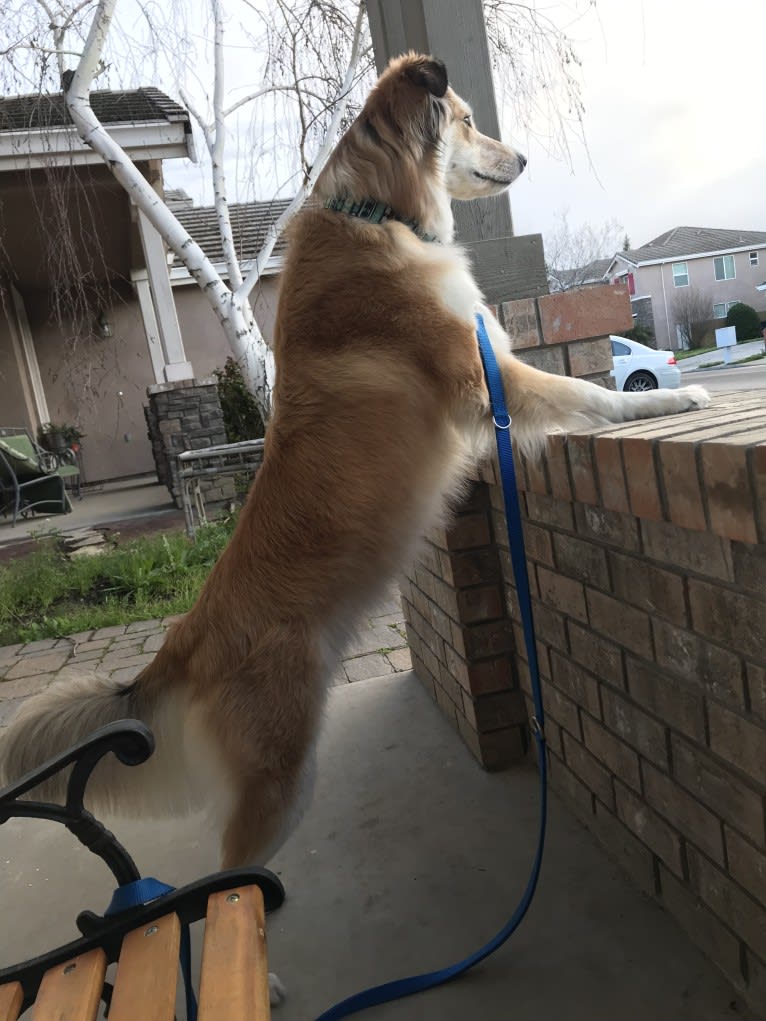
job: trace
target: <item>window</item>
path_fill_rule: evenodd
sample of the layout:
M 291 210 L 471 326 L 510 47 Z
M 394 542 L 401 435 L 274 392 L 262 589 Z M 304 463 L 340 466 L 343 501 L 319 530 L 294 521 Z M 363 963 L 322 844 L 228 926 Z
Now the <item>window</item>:
M 613 356 L 630 355 L 631 351 L 627 345 L 614 340 L 611 341 L 612 352 Z
M 749 262 L 751 267 L 757 267 L 759 264 L 759 254 L 756 250 L 755 252 L 749 252 Z
M 736 275 L 735 270 L 734 257 L 730 255 L 727 255 L 714 258 L 714 265 L 715 281 L 734 279 Z
M 713 305 L 713 317 L 717 319 L 725 319 L 729 310 L 733 305 L 738 304 L 737 300 L 728 302 L 718 303 Z
M 675 287 L 689 286 L 689 280 L 687 264 L 686 261 L 672 264 L 673 279 Z

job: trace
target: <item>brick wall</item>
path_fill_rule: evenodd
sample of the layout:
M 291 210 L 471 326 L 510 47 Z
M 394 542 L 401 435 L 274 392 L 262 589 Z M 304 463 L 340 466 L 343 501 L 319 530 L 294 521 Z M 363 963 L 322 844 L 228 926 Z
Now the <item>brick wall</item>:
M 554 438 L 544 467 L 525 465 L 522 475 L 530 568 L 545 690 L 552 784 L 646 891 L 658 898 L 758 1009 L 766 1009 L 766 501 L 766 394 L 755 392 L 718 398 L 710 411 Z M 517 638 L 517 665 L 524 690 L 529 691 L 522 643 Z M 515 629 L 518 616 L 511 586 L 506 587 Z
M 766 1012 L 766 394 L 756 392 L 716 398 L 713 408 L 688 415 L 552 438 L 544 462 L 518 466 L 545 705 L 552 785 L 647 894 L 657 897 L 758 1011 Z M 422 559 L 402 590 L 415 669 L 481 763 L 496 769 L 519 758 L 528 744 L 518 690 L 529 696 L 529 680 L 509 560 L 501 493 L 491 465 L 485 467 L 453 529 L 430 536 Z M 503 305 L 498 311 L 515 343 L 517 354 L 544 367 L 605 378 L 606 346 L 598 335 L 628 329 L 619 290 L 592 289 Z M 586 295 L 601 308 L 588 310 Z M 498 583 L 506 598 L 497 604 Z

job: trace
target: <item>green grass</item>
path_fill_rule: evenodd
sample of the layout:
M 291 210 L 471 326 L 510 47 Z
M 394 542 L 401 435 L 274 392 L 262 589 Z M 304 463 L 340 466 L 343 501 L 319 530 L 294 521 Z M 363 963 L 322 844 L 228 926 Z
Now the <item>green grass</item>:
M 191 543 L 183 532 L 137 539 L 120 546 L 113 546 L 97 556 L 68 559 L 55 535 L 40 537 L 35 551 L 0 568 L 0 646 L 50 637 L 62 637 L 85 630 L 182 613 L 191 607 L 206 577 L 231 536 L 235 520 L 229 519 L 206 526 L 198 531 L 196 543 Z
M 679 350 L 674 353 L 677 361 L 690 357 L 708 353 L 719 349 L 714 345 L 708 347 L 694 348 L 686 350 Z
M 737 360 L 737 364 L 740 364 L 760 360 L 766 358 L 766 353 L 756 353 L 756 354 Z

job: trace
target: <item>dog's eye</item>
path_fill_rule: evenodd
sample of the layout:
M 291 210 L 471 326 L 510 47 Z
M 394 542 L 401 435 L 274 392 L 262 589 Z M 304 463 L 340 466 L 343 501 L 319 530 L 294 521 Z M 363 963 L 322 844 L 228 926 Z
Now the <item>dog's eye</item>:
M 464 117 L 463 120 L 466 125 L 470 127 L 473 126 L 472 115 L 469 114 Z

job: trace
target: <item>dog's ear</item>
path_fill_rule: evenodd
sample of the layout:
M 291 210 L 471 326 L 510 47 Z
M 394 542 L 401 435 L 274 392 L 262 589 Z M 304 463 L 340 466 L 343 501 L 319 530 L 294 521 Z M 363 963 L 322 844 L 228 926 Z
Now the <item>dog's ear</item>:
M 434 58 L 422 56 L 418 57 L 407 63 L 404 69 L 405 75 L 416 85 L 427 89 L 430 94 L 440 99 L 445 95 L 448 85 L 447 71 L 443 62 Z

